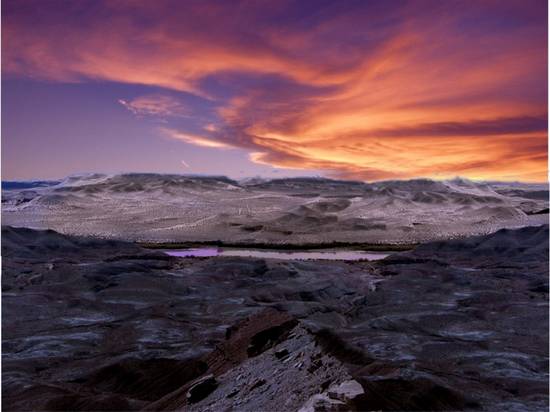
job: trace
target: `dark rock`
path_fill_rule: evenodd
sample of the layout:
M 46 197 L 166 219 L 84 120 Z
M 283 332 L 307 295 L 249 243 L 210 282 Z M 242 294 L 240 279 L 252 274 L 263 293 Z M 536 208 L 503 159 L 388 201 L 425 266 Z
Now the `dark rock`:
M 297 325 L 297 320 L 291 320 L 279 325 L 263 330 L 253 336 L 247 349 L 247 353 L 249 357 L 256 356 L 266 350 L 273 346 L 289 332 L 293 328 Z
M 467 404 L 471 407 L 475 404 L 467 402 L 464 395 L 454 390 L 436 383 L 429 379 L 420 377 L 408 379 L 400 378 L 393 378 L 370 380 L 366 377 L 358 380 L 364 390 L 364 394 L 359 395 L 354 398 L 353 403 L 358 410 L 382 410 L 421 411 L 464 410 Z
M 241 391 L 237 388 L 232 391 L 225 397 L 230 398 L 231 398 L 237 395 L 237 394 Z
M 314 372 L 324 364 L 322 362 L 319 358 L 319 360 L 315 360 L 311 362 L 310 366 L 308 368 L 308 372 L 312 373 Z
M 189 403 L 195 403 L 200 401 L 205 398 L 209 395 L 217 388 L 218 384 L 216 380 L 212 374 L 209 374 L 199 380 L 190 387 L 187 393 L 186 398 Z
M 330 354 L 343 363 L 360 364 L 367 364 L 372 361 L 364 352 L 353 347 L 344 341 L 337 335 L 333 332 L 327 329 L 322 329 L 315 333 L 315 338 L 318 345 L 322 347 L 323 351 Z
M 52 399 L 45 404 L 45 409 L 49 411 L 89 411 L 108 412 L 117 411 L 124 412 L 135 409 L 131 407 L 130 403 L 123 397 L 115 395 L 95 396 L 88 396 L 81 394 L 71 394 L 58 397 Z
M 175 390 L 206 372 L 208 364 L 199 360 L 188 360 L 162 359 L 147 360 L 133 359 L 126 359 L 102 368 L 87 377 L 78 379 L 82 383 L 94 389 L 112 393 L 125 394 L 137 399 L 152 401 L 158 399 L 166 394 Z
M 260 379 L 256 381 L 255 381 L 251 386 L 249 390 L 251 391 L 266 384 L 266 380 L 264 379 Z

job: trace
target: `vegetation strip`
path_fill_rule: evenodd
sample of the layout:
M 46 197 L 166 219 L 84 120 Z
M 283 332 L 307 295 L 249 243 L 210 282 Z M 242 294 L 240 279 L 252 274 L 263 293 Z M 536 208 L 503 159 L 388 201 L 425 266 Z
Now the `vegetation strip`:
M 281 250 L 310 250 L 331 249 L 344 248 L 354 250 L 381 251 L 405 251 L 414 249 L 420 243 L 404 244 L 380 244 L 345 242 L 314 243 L 304 244 L 277 244 L 255 243 L 228 243 L 221 241 L 203 241 L 201 242 L 136 242 L 139 246 L 150 249 L 183 249 L 212 246 L 228 248 L 245 248 L 258 249 Z

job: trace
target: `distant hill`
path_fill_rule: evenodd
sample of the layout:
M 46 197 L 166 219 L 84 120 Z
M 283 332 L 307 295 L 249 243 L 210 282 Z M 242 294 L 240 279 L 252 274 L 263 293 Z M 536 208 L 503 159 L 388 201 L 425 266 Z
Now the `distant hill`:
M 55 230 L 65 233 L 154 242 L 217 241 L 248 244 L 290 245 L 344 243 L 381 243 L 388 244 L 413 243 L 492 233 L 500 229 L 540 225 L 548 222 L 548 185 L 514 182 L 479 182 L 458 178 L 450 180 L 417 179 L 374 182 L 370 183 L 320 178 L 250 179 L 234 180 L 227 177 L 146 173 L 108 174 L 95 173 L 70 176 L 59 181 L 3 182 L 2 211 L 3 224 Z
M 58 180 L 54 181 L 42 180 L 37 181 L 2 181 L 1 184 L 2 190 L 23 189 L 29 189 L 36 188 L 53 186 L 57 185 L 62 182 Z

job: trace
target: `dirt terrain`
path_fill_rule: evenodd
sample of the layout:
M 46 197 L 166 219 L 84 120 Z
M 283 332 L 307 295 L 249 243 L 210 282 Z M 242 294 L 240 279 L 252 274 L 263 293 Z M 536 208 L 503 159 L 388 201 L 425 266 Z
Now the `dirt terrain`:
M 540 411 L 548 409 L 548 226 L 498 231 L 492 235 L 424 244 L 409 252 L 396 253 L 379 262 L 297 261 L 223 257 L 199 259 L 171 257 L 124 242 L 63 235 L 56 232 L 4 227 L 2 231 L 3 278 L 2 283 L 2 398 L 4 410 L 241 410 L 245 411 L 404 410 Z
M 125 240 L 156 242 L 214 241 L 278 245 L 327 244 L 331 242 L 405 244 L 491 233 L 502 228 L 513 228 L 548 223 L 548 186 L 543 184 L 476 182 L 460 179 L 437 181 L 424 179 L 370 183 L 312 178 L 296 178 L 269 180 L 255 179 L 237 181 L 222 177 L 208 177 L 149 174 L 102 175 L 94 174 L 70 177 L 56 182 L 3 183 L 2 218 L 4 224 L 39 229 L 53 229 L 65 234 L 88 235 Z

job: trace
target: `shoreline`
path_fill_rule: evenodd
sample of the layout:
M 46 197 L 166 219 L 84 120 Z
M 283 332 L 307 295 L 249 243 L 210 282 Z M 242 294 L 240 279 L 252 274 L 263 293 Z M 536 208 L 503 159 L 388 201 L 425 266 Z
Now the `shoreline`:
M 342 249 L 368 251 L 393 252 L 410 251 L 422 243 L 396 244 L 382 244 L 358 242 L 336 242 L 314 243 L 290 244 L 278 244 L 245 242 L 225 242 L 217 240 L 217 241 L 170 242 L 135 242 L 138 246 L 148 249 L 185 249 L 201 247 L 211 247 L 249 249 L 274 250 L 311 250 L 334 249 Z

